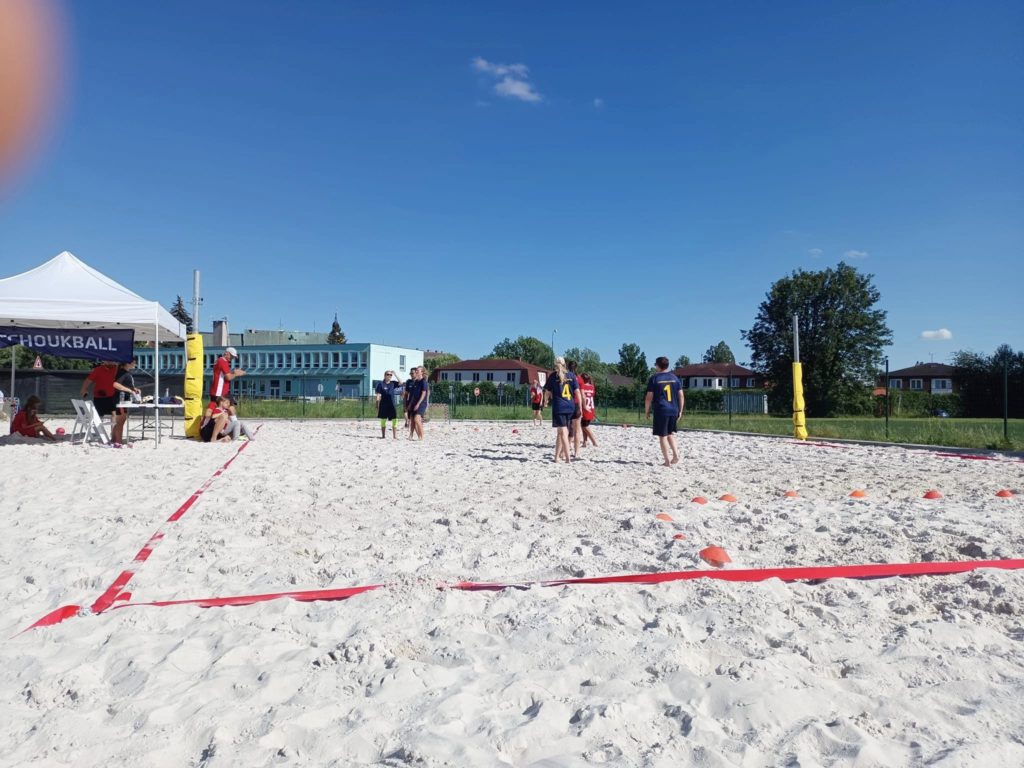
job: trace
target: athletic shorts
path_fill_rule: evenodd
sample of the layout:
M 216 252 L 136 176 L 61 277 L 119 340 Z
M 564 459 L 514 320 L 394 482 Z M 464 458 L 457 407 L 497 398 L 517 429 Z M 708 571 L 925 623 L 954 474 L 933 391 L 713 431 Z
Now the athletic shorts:
M 563 414 L 553 413 L 552 416 L 552 426 L 558 428 L 564 427 L 567 428 L 570 426 L 573 419 L 572 414 L 564 413 Z
M 579 405 L 576 405 L 573 414 L 572 419 L 580 419 L 582 416 L 582 411 Z
M 585 428 L 589 427 L 593 420 L 591 417 L 591 419 L 583 418 L 581 421 L 581 425 L 584 429 Z
M 102 417 L 110 415 L 113 413 L 116 407 L 116 397 L 98 397 L 93 400 L 96 411 Z
M 211 419 L 206 425 L 201 427 L 201 431 L 200 433 L 202 441 L 207 443 L 211 442 L 213 435 L 213 431 L 216 426 L 216 419 Z
M 678 414 L 664 415 L 660 415 L 656 413 L 653 416 L 653 434 L 659 436 L 666 436 L 673 434 L 677 431 Z
M 543 408 L 542 403 L 532 403 L 532 410 L 537 412 L 542 411 Z

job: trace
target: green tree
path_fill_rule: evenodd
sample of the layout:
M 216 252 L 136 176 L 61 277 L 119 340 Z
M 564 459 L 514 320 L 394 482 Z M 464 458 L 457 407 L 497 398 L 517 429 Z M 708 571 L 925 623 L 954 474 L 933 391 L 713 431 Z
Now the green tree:
M 675 362 L 674 368 L 678 368 L 690 365 L 692 360 L 686 355 L 680 355 Z
M 1002 344 L 992 356 L 966 351 L 959 351 L 953 354 L 954 375 L 959 387 L 959 393 L 963 416 L 1002 418 L 1003 410 L 1004 364 L 1006 368 L 1006 383 L 1009 389 L 1008 408 L 1010 418 L 1024 418 L 1024 352 L 1014 352 L 1010 345 Z
M 565 350 L 564 357 L 567 361 L 576 361 L 579 372 L 585 372 L 595 376 L 606 376 L 608 365 L 602 362 L 599 353 L 589 348 L 573 347 Z
M 615 368 L 618 374 L 631 377 L 637 382 L 641 382 L 645 385 L 650 372 L 646 357 L 637 344 L 633 343 L 624 343 L 619 350 L 619 361 Z
M 450 365 L 459 362 L 460 358 L 456 355 L 451 353 L 440 353 L 424 360 L 424 364 L 430 374 L 432 372 L 439 367 Z
M 513 341 L 507 337 L 502 341 L 496 344 L 488 358 L 509 359 L 519 360 L 546 368 L 551 368 L 554 363 L 554 356 L 551 346 L 534 337 L 520 336 Z
M 703 363 L 726 363 L 735 364 L 735 358 L 730 348 L 724 341 L 720 341 L 717 345 L 713 345 L 708 348 L 704 354 L 702 360 Z
M 872 275 L 861 274 L 853 267 L 841 262 L 836 268 L 819 271 L 798 270 L 774 283 L 760 306 L 752 328 L 741 333 L 752 351 L 751 365 L 773 384 L 768 397 L 775 412 L 788 412 L 792 401 L 792 317 L 799 315 L 800 345 L 807 416 L 822 416 L 857 412 L 870 407 L 868 388 L 875 378 L 883 357 L 882 350 L 891 340 L 892 334 L 886 323 L 886 312 L 875 307 L 881 295 L 872 283 Z
M 186 326 L 187 333 L 194 333 L 193 318 L 185 307 L 182 297 L 177 294 L 176 300 L 169 312 L 174 317 L 181 323 Z
M 335 314 L 331 329 L 327 337 L 327 344 L 336 345 L 345 344 L 347 340 L 346 336 L 341 329 L 338 319 L 337 314 Z

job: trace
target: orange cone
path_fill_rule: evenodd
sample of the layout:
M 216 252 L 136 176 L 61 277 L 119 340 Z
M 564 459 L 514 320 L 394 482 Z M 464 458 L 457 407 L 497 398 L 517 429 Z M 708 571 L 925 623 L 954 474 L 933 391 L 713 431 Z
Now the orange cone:
M 1013 498 L 1014 494 L 1010 490 L 1006 489 L 1002 489 L 995 494 L 997 497 L 1004 498 Z
M 677 533 L 673 535 L 673 539 L 676 540 L 683 540 L 685 539 L 685 535 L 681 533 Z
M 866 498 L 867 495 L 865 491 L 858 489 L 852 491 L 849 495 L 849 497 L 854 498 Z
M 519 432 L 519 430 L 517 429 L 513 429 L 512 432 L 514 434 L 518 434 Z
M 799 498 L 799 494 L 794 490 L 788 490 L 783 495 L 784 498 Z
M 733 495 L 726 493 L 719 497 L 719 500 L 731 503 L 738 501 Z
M 657 520 L 668 522 L 673 522 L 673 518 L 666 513 L 659 513 L 655 516 Z
M 716 546 L 709 546 L 700 551 L 699 556 L 713 567 L 720 568 L 726 564 L 731 562 L 731 559 L 723 548 Z
M 929 490 L 925 493 L 923 498 L 928 499 L 942 499 L 942 494 L 936 490 Z
M 700 496 L 695 496 L 691 501 L 691 503 L 696 503 L 702 505 L 707 504 L 707 498 Z

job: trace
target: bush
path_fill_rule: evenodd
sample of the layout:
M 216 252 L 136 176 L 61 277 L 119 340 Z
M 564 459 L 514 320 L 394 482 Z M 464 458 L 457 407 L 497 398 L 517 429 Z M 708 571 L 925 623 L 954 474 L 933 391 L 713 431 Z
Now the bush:
M 911 417 L 921 417 L 936 416 L 942 411 L 949 417 L 960 417 L 964 414 L 960 396 L 955 394 L 941 395 L 935 395 L 925 392 L 894 390 L 890 390 L 890 416 Z M 874 413 L 879 416 L 885 416 L 885 396 L 876 396 Z

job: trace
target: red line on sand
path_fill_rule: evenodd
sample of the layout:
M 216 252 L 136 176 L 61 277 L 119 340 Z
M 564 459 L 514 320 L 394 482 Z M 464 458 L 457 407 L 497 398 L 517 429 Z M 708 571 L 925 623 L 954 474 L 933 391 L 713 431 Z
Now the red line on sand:
M 125 599 L 121 595 L 123 590 L 135 575 L 136 569 L 129 568 L 121 572 L 110 586 L 97 598 L 88 610 L 76 605 L 66 605 L 52 611 L 28 627 L 25 631 L 38 627 L 54 625 L 83 612 L 102 613 L 111 607 L 116 601 Z M 251 442 L 247 441 L 240 445 L 235 454 L 219 468 L 165 521 L 165 525 L 179 521 L 210 486 L 217 477 L 221 476 L 224 472 Z M 141 565 L 149 558 L 158 543 L 163 540 L 166 534 L 163 530 L 157 530 L 134 557 L 131 563 Z M 262 424 L 257 427 L 256 432 L 261 428 Z
M 983 568 L 991 568 L 1011 570 L 1024 569 L 1024 559 L 978 561 L 905 563 L 728 570 L 667 572 L 514 583 L 461 582 L 438 585 L 437 589 L 454 589 L 468 591 L 497 591 L 511 588 L 550 587 L 595 584 L 650 584 L 699 579 L 710 579 L 737 582 L 759 582 L 775 578 L 786 582 L 821 580 L 839 578 L 868 579 L 888 577 L 956 574 Z M 126 601 L 113 609 L 136 607 L 163 607 L 185 605 L 193 605 L 205 608 L 249 605 L 279 599 L 291 599 L 302 602 L 329 601 L 343 600 L 356 595 L 383 588 L 387 585 L 378 584 L 337 589 L 309 590 L 226 597 L 217 597 L 133 603 Z

